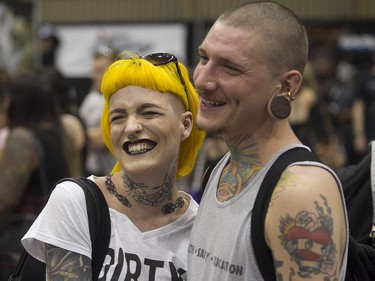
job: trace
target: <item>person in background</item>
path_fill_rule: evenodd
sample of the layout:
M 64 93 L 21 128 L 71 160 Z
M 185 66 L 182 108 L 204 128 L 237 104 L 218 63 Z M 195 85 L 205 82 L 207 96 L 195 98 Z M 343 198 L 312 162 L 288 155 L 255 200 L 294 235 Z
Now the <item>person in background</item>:
M 10 132 L 3 150 L 3 154 L 0 163 L 0 216 L 4 215 L 9 211 L 21 208 L 36 214 L 42 209 L 45 198 L 41 196 L 42 180 L 40 170 L 45 172 L 47 186 L 50 188 L 56 181 L 63 177 L 70 176 L 68 164 L 72 153 L 72 141 L 61 122 L 61 112 L 55 95 L 40 76 L 32 73 L 26 73 L 11 79 L 7 88 L 9 99 L 9 107 L 7 113 L 8 124 Z
M 102 133 L 100 127 L 101 113 L 104 107 L 105 102 L 102 94 L 100 90 L 103 74 L 108 68 L 118 57 L 118 51 L 113 48 L 102 45 L 101 44 L 94 53 L 92 59 L 92 84 L 90 92 L 84 98 L 79 108 L 79 115 L 82 119 L 86 127 L 88 138 L 88 148 L 86 161 L 85 165 L 87 174 L 105 175 L 110 172 L 115 162 L 116 162 L 113 156 L 108 150 L 103 141 Z
M 58 35 L 54 26 L 46 23 L 46 24 L 41 25 L 38 31 L 39 43 L 41 55 L 41 62 L 44 67 L 56 67 L 57 64 L 56 59 L 56 55 L 59 48 L 61 44 L 61 40 Z
M 353 140 L 353 148 L 356 154 L 363 157 L 368 151 L 368 145 L 370 141 L 375 140 L 375 77 L 375 50 L 372 56 L 371 67 L 363 71 L 360 75 L 358 80 L 352 110 L 352 118 Z
M 176 178 L 187 176 L 193 168 L 205 135 L 195 124 L 198 107 L 198 97 L 194 88 L 190 81 L 186 67 L 178 61 L 174 55 L 166 53 L 159 53 L 141 57 L 134 56 L 114 62 L 104 75 L 101 88 L 105 102 L 101 123 L 102 132 L 105 144 L 118 161 L 110 174 L 103 176 L 90 176 L 89 179 L 95 182 L 103 193 L 109 208 L 111 224 L 111 236 L 107 256 L 101 270 L 100 280 L 181 280 L 183 274 L 186 270 L 188 240 L 198 206 L 190 195 L 177 189 Z M 78 280 L 92 280 L 91 256 L 92 252 L 85 199 L 82 189 L 72 182 L 64 181 L 56 186 L 45 208 L 23 239 L 22 243 L 30 254 L 47 265 L 47 280 L 55 279 L 59 276 L 75 275 Z M 55 218 L 63 218 L 57 222 Z
M 215 22 L 199 47 L 200 59 L 193 73 L 194 84 L 201 99 L 196 123 L 209 134 L 219 135 L 224 139 L 229 151 L 213 169 L 204 192 L 190 238 L 187 277 L 189 281 L 229 280 L 227 281 L 263 280 L 255 256 L 250 237 L 252 232 L 251 225 L 253 205 L 259 189 L 268 170 L 280 155 L 295 147 L 310 149 L 300 143 L 289 123 L 288 116 L 291 110 L 291 104 L 302 83 L 304 69 L 308 55 L 308 42 L 305 28 L 296 15 L 286 7 L 272 1 L 247 2 L 221 14 Z M 269 258 L 274 262 L 275 280 L 343 280 L 346 272 L 348 237 L 347 215 L 341 185 L 337 177 L 331 169 L 322 163 L 302 161 L 291 165 L 283 173 L 273 192 L 272 199 L 265 216 L 264 239 L 272 254 Z M 320 252 L 319 242 L 315 238 L 315 230 L 323 235 L 327 246 L 326 251 Z M 313 263 L 310 259 L 316 250 L 320 256 L 319 262 Z
M 9 131 L 7 119 L 7 112 L 9 105 L 9 98 L 6 92 L 6 88 L 9 81 L 10 81 L 10 77 L 8 73 L 5 69 L 0 67 L 0 156 L 1 158 L 3 148 L 5 144 L 6 139 L 9 133 Z
M 69 166 L 70 160 L 74 156 L 73 141 L 61 122 L 61 115 L 56 96 L 48 85 L 39 75 L 32 73 L 27 73 L 11 78 L 6 90 L 9 98 L 9 104 L 7 112 L 7 122 L 9 130 L 0 160 L 0 221 L 3 223 L 14 218 L 25 218 L 25 221 L 30 222 L 30 218 L 35 218 L 42 209 L 52 186 L 61 178 L 71 176 Z M 25 272 L 25 280 L 41 280 L 45 277 L 43 264 L 33 261 Z M 0 268 L 1 274 L 9 275 L 14 268 L 9 265 L 5 268 Z M 9 238 L 9 244 L 21 243 L 14 232 Z M 1 249 L 3 255 L 5 249 Z
M 69 168 L 71 176 L 83 176 L 87 174 L 85 167 L 85 162 L 87 155 L 87 148 L 88 138 L 86 132 L 86 128 L 78 113 L 78 109 L 75 100 L 75 93 L 68 81 L 62 74 L 62 73 L 53 67 L 45 67 L 39 70 L 41 76 L 45 83 L 51 87 L 51 92 L 55 94 L 58 102 L 61 115 L 61 120 L 62 124 L 72 140 L 73 140 L 73 145 L 72 149 L 75 151 L 69 159 Z
M 338 169 L 344 166 L 347 158 L 345 149 L 342 143 L 342 139 L 338 133 L 338 125 L 334 123 L 328 103 L 323 97 L 318 83 L 316 77 L 315 70 L 311 62 L 307 62 L 304 72 L 302 84 L 296 96 L 297 97 L 292 104 L 292 109 L 289 117 L 289 121 L 294 132 L 301 143 L 311 148 L 321 161 L 336 171 Z
M 301 85 L 300 89 L 297 93 L 298 97 L 291 105 L 291 113 L 289 117 L 289 121 L 294 132 L 300 141 L 307 146 L 312 147 L 318 142 L 318 138 L 315 132 L 315 127 L 312 123 L 313 110 L 314 110 L 318 103 L 318 87 L 313 68 L 312 68 L 311 64 L 307 64 L 304 71 L 303 77 L 303 81 Z
M 353 103 L 355 95 L 358 71 L 358 67 L 354 63 L 344 59 L 342 59 L 336 64 L 335 77 L 335 81 L 331 89 L 328 97 L 329 99 L 327 103 L 330 112 L 332 116 L 332 121 L 337 137 L 343 145 L 346 156 L 346 161 L 344 166 L 357 164 L 362 158 L 362 154 L 358 155 L 353 148 L 353 134 L 352 117 Z

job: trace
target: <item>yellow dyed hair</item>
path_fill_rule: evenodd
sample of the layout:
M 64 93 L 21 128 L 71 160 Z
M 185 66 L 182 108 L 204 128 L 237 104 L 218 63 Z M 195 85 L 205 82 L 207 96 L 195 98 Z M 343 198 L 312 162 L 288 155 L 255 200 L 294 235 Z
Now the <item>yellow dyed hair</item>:
M 147 60 L 132 55 L 130 58 L 118 60 L 111 65 L 105 73 L 102 80 L 101 89 L 105 99 L 105 104 L 101 121 L 101 128 L 104 141 L 109 150 L 114 154 L 113 146 L 110 137 L 109 100 L 109 98 L 118 90 L 127 86 L 139 86 L 143 88 L 148 88 L 161 93 L 170 93 L 176 95 L 182 102 L 186 109 L 192 113 L 193 117 L 193 128 L 189 137 L 181 143 L 177 173 L 177 179 L 186 176 L 193 170 L 199 150 L 203 143 L 205 136 L 205 132 L 197 128 L 196 119 L 199 103 L 197 94 L 190 80 L 186 67 L 181 63 L 178 63 L 185 83 L 185 87 L 182 85 L 174 61 L 164 65 L 155 66 Z M 122 168 L 118 161 L 113 168 L 112 173 L 119 172 Z

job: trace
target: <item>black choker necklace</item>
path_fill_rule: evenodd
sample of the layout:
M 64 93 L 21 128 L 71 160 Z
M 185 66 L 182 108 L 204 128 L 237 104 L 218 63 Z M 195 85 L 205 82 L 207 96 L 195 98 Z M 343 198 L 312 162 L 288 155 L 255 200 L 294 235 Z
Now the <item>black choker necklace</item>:
M 108 191 L 116 197 L 120 203 L 127 207 L 131 207 L 131 204 L 128 199 L 124 196 L 118 193 L 114 183 L 113 182 L 111 178 L 112 178 L 113 174 L 111 174 L 106 176 L 105 185 Z

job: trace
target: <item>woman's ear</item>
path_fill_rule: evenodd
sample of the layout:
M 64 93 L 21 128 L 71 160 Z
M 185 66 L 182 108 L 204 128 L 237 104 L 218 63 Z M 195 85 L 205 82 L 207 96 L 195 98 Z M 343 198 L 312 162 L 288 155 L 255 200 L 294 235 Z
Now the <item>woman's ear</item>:
M 181 138 L 181 142 L 182 142 L 189 137 L 193 127 L 193 117 L 191 112 L 190 111 L 186 111 L 181 115 L 182 125 Z

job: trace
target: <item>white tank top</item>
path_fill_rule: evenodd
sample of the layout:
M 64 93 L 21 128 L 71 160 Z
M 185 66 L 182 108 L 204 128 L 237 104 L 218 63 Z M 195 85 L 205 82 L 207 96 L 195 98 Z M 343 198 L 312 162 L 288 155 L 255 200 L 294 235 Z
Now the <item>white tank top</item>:
M 230 157 L 229 153 L 222 159 L 214 169 L 207 183 L 207 187 L 203 196 L 193 228 L 188 251 L 188 271 L 187 273 L 188 281 L 216 281 L 220 280 L 237 281 L 252 281 L 263 280 L 256 262 L 251 241 L 251 220 L 252 212 L 256 196 L 263 180 L 267 172 L 280 154 L 298 145 L 294 145 L 284 149 L 274 156 L 272 160 L 267 163 L 241 192 L 238 196 L 226 202 L 219 202 L 216 196 L 216 192 L 221 173 Z M 333 171 L 321 163 L 313 162 L 299 162 L 299 165 L 304 164 L 318 166 L 322 166 L 333 174 L 337 180 L 341 188 L 341 185 Z M 346 268 L 346 248 L 343 264 L 340 280 L 344 280 Z M 343 202 L 343 193 L 341 189 L 341 194 Z

